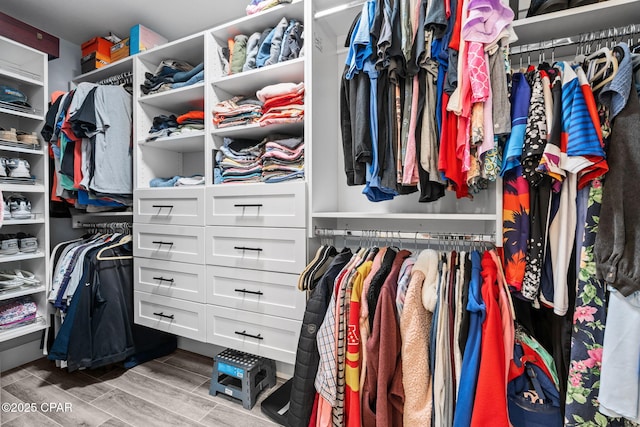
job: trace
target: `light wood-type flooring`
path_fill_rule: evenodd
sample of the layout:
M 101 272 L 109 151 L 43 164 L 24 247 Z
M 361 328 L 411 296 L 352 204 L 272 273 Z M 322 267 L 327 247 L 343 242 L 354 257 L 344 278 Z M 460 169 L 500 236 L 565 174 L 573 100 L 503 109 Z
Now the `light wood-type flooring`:
M 79 371 L 72 373 L 56 368 L 55 363 L 42 359 L 0 374 L 0 403 L 26 402 L 38 408 L 37 412 L 15 413 L 0 412 L 0 423 L 2 427 L 96 426 L 109 427 L 132 426 L 146 427 L 179 426 L 251 427 L 266 426 L 277 426 L 261 413 L 260 402 L 281 384 L 262 392 L 257 403 L 251 411 L 243 409 L 242 404 L 223 395 L 209 396 L 209 390 L 213 359 L 181 350 L 177 351 L 168 356 L 153 360 L 128 370 L 118 367 Z M 56 411 L 55 405 L 48 410 L 51 403 L 70 403 L 71 411 Z

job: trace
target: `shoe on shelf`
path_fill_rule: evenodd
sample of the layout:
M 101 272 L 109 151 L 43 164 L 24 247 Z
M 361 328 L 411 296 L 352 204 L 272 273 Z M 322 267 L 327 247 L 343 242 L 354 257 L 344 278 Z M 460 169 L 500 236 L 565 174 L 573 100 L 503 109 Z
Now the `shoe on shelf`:
M 531 0 L 530 6 L 526 16 L 527 18 L 544 14 L 558 11 L 566 9 L 569 7 L 569 0 Z
M 0 157 L 0 177 L 7 177 L 7 166 L 6 166 L 8 159 L 4 158 L 5 157 Z
M 18 240 L 15 235 L 0 235 L 0 255 L 14 255 L 18 253 L 19 249 Z
M 32 217 L 31 208 L 31 202 L 25 197 L 21 195 L 14 195 L 9 197 L 8 201 L 12 219 L 31 219 Z
M 19 142 L 22 142 L 26 144 L 37 145 L 39 144 L 38 138 L 36 133 L 35 132 L 29 133 L 18 131 L 17 134 L 17 138 Z
M 3 208 L 3 220 L 7 220 L 11 219 L 11 215 L 10 208 L 8 200 L 4 199 L 6 200 L 3 200 L 4 207 Z
M 18 142 L 17 133 L 15 128 L 11 128 L 10 130 L 6 130 L 2 128 L 0 128 L 0 139 L 8 141 L 17 142 Z
M 15 236 L 18 240 L 18 244 L 19 246 L 20 252 L 27 253 L 32 253 L 37 251 L 38 247 L 38 243 L 37 238 L 27 233 L 20 232 Z
M 6 165 L 9 177 L 14 178 L 31 178 L 30 166 L 27 160 L 18 158 L 14 158 L 6 160 Z

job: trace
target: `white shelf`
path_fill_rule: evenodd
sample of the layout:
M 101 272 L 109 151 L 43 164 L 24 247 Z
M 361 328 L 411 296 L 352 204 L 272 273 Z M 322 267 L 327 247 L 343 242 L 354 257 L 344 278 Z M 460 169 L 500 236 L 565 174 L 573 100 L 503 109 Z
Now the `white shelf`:
M 0 331 L 0 342 L 7 341 L 25 335 L 43 330 L 47 328 L 47 323 L 45 318 L 41 317 L 37 317 L 35 322 L 24 326 L 18 326 L 4 331 Z
M 43 285 L 32 287 L 23 287 L 12 290 L 7 290 L 9 291 L 3 292 L 0 288 L 0 301 L 23 296 L 30 295 L 46 291 L 46 287 Z
M 189 62 L 194 66 L 203 61 L 204 43 L 204 32 L 199 32 L 165 44 L 160 45 L 146 51 L 141 52 L 137 55 L 138 59 L 143 61 L 150 66 L 154 68 L 162 61 L 166 59 L 177 59 Z M 139 76 L 143 78 L 144 81 L 144 76 Z
M 581 33 L 640 23 L 640 0 L 610 0 L 593 4 L 518 20 L 513 21 L 513 27 L 518 37 L 518 41 L 511 46 L 527 44 L 544 40 L 550 40 L 564 37 L 577 36 Z
M 129 56 L 108 65 L 77 76 L 72 80 L 76 83 L 87 82 L 96 82 L 109 77 L 128 71 L 132 71 L 133 56 Z
M 21 117 L 35 120 L 42 121 L 44 120 L 44 116 L 30 113 L 27 113 L 15 110 L 0 107 L 0 113 L 17 116 L 17 117 Z
M 204 82 L 200 82 L 192 85 L 149 95 L 141 96 L 138 101 L 143 104 L 150 105 L 167 110 L 169 110 L 177 114 L 184 110 L 193 109 L 202 110 L 204 106 Z
M 289 19 L 295 19 L 302 22 L 304 18 L 304 2 L 310 0 L 294 0 L 289 4 L 282 4 L 268 9 L 259 13 L 243 17 L 212 29 L 212 35 L 221 43 L 225 46 L 228 39 L 240 34 L 244 34 L 248 36 L 254 32 L 261 32 L 267 28 L 275 26 L 280 21 L 283 16 Z
M 382 219 L 411 220 L 436 220 L 459 221 L 494 221 L 498 218 L 496 214 L 473 214 L 451 213 L 396 213 L 374 212 L 316 212 L 312 214 L 313 218 L 347 219 Z
M 34 193 L 41 193 L 45 191 L 45 188 L 43 184 L 8 184 L 0 183 L 0 189 L 4 192 L 11 192 Z
M 24 220 L 14 219 L 8 219 L 3 221 L 2 225 L 5 226 L 15 225 L 19 225 L 38 224 L 45 223 L 45 220 L 41 213 L 40 215 L 36 215 L 36 218 L 28 219 Z
M 16 152 L 19 153 L 39 155 L 44 155 L 44 151 L 41 149 L 32 149 L 7 145 L 4 145 L 5 141 L 5 140 L 0 139 L 0 151 Z
M 152 141 L 141 141 L 137 143 L 141 146 L 161 149 L 178 152 L 197 152 L 201 151 L 204 152 L 204 131 L 200 132 L 195 132 L 173 137 L 172 136 L 160 138 Z
M 43 81 L 28 77 L 12 71 L 0 68 L 0 76 L 6 77 L 19 82 L 28 84 L 30 85 L 42 87 L 44 85 Z
M 244 126 L 235 126 L 219 129 L 212 130 L 212 135 L 219 137 L 239 137 L 259 140 L 271 134 L 278 133 L 293 135 L 301 135 L 304 128 L 304 121 L 293 123 L 275 124 L 267 126 L 260 126 L 260 124 L 256 123 Z
M 213 86 L 230 94 L 237 95 L 251 95 L 255 96 L 255 92 L 270 84 L 292 82 L 296 83 L 304 81 L 304 57 L 300 57 L 295 59 L 248 71 L 227 76 L 213 82 Z
M 46 255 L 42 251 L 38 251 L 33 253 L 20 253 L 13 255 L 0 255 L 0 263 L 6 263 L 10 262 L 26 260 L 42 258 Z

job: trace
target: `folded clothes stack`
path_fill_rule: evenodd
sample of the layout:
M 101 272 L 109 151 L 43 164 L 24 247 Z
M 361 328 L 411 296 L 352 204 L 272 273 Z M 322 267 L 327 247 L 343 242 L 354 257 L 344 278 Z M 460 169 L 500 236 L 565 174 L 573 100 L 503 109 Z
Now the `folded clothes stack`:
M 148 95 L 195 84 L 204 81 L 204 62 L 194 66 L 184 61 L 171 59 L 161 61 L 154 73 L 145 72 L 145 82 L 140 87 L 142 92 L 146 95 Z
M 150 187 L 169 187 L 192 186 L 205 185 L 205 180 L 204 176 L 200 175 L 193 175 L 188 177 L 175 176 L 168 178 L 153 178 L 150 182 Z
M 35 320 L 37 313 L 37 306 L 34 300 L 29 296 L 22 297 L 6 301 L 0 302 L 0 330 Z
M 262 170 L 262 162 L 261 158 L 264 151 L 264 143 L 253 140 L 235 139 L 225 138 L 222 146 L 216 155 L 216 167 L 214 171 L 214 183 L 257 182 L 261 182 Z
M 237 96 L 228 100 L 220 102 L 213 107 L 213 123 L 218 128 L 223 128 L 227 127 L 252 124 L 258 122 L 262 114 L 262 103 L 254 98 L 249 98 L 241 96 Z
M 280 83 L 267 86 L 257 92 L 256 95 L 259 101 L 263 102 L 262 115 L 259 120 L 260 126 L 267 126 L 272 124 L 293 123 L 304 120 L 304 83 Z
M 216 166 L 214 170 L 214 184 L 219 184 L 243 182 L 264 182 L 271 183 L 304 178 L 304 145 L 302 137 L 297 137 L 282 135 L 271 135 L 260 141 L 225 138 L 223 145 L 217 153 L 216 158 Z
M 148 142 L 162 137 L 175 136 L 193 132 L 201 132 L 204 128 L 204 111 L 193 110 L 177 117 L 174 115 L 167 116 L 165 115 L 161 115 L 154 117 L 152 126 L 146 139 Z
M 228 74 L 234 74 L 298 58 L 301 54 L 303 46 L 303 24 L 295 19 L 288 20 L 284 16 L 276 26 L 267 28 L 261 32 L 255 32 L 250 35 L 240 34 L 228 40 L 226 49 L 222 51 L 227 57 L 221 58 L 224 70 L 229 65 Z
M 251 15 L 273 7 L 282 4 L 291 3 L 292 0 L 251 0 L 250 4 L 246 6 L 246 11 L 247 15 Z
M 304 178 L 304 145 L 302 137 L 293 137 L 275 135 L 265 138 L 265 152 L 262 157 L 262 181 L 268 183 L 273 183 Z

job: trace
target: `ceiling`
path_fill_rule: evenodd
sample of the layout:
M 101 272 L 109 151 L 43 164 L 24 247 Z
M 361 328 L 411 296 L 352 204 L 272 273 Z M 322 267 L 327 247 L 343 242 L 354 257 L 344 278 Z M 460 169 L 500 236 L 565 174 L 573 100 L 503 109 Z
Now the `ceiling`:
M 90 0 L 68 0 L 52 2 L 39 0 L 1 0 L 0 11 L 60 38 L 79 45 L 98 35 L 107 35 L 110 31 L 123 38 L 128 36 L 129 29 L 136 24 L 142 24 L 169 39 L 174 40 L 243 16 L 245 7 L 249 0 L 189 0 L 182 3 L 178 0 L 110 0 L 106 1 Z

